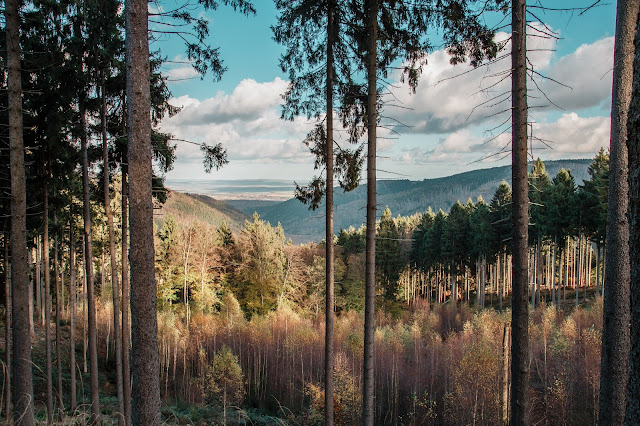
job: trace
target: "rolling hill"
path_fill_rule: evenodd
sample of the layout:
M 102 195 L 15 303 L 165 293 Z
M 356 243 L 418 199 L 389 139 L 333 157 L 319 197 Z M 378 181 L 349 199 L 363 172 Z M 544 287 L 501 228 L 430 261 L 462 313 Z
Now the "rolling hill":
M 154 223 L 159 229 L 168 215 L 172 214 L 179 223 L 185 223 L 193 221 L 200 222 L 218 227 L 224 222 L 234 231 L 238 231 L 242 226 L 244 221 L 247 217 L 244 212 L 224 202 L 205 195 L 180 193 L 176 191 L 170 191 L 169 196 L 165 204 L 154 211 Z
M 475 201 L 480 195 L 488 202 L 492 197 L 499 183 L 504 180 L 510 183 L 511 173 L 510 165 L 466 172 L 447 177 L 419 181 L 401 180 L 383 180 L 378 182 L 378 214 L 388 205 L 394 215 L 408 215 L 426 211 L 430 206 L 435 212 L 439 209 L 446 211 L 457 201 L 466 202 L 470 197 Z M 265 203 L 237 204 L 233 201 L 226 202 L 250 215 L 256 210 L 262 218 L 274 224 L 281 223 L 287 235 L 297 242 L 313 241 L 321 239 L 324 234 L 324 203 L 317 211 L 309 211 L 306 206 L 293 198 L 283 202 L 273 204 Z M 335 197 L 335 230 L 352 226 L 358 227 L 366 221 L 366 183 L 346 194 L 337 189 Z M 592 161 L 588 159 L 550 161 L 544 163 L 551 178 L 562 168 L 570 169 L 578 185 L 588 178 L 587 168 Z

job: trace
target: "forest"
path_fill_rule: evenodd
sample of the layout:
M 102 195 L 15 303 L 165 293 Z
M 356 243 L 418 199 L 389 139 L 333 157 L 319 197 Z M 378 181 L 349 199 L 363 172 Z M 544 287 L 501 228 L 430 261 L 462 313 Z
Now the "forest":
M 282 104 L 282 120 L 303 116 L 318 122 L 304 142 L 315 159 L 316 176 L 307 184 L 296 184 L 295 197 L 312 210 L 324 208 L 325 236 L 321 241 L 294 246 L 282 226 L 255 215 L 249 217 L 217 200 L 165 189 L 163 175 L 173 167 L 177 143 L 197 144 L 206 172 L 214 172 L 229 162 L 225 146 L 180 140 L 157 129 L 163 117 L 174 115 L 162 51 L 149 51 L 158 36 L 171 36 L 182 42 L 186 56 L 197 72 L 219 81 L 226 69 L 218 49 L 208 44 L 209 22 L 187 2 L 169 10 L 140 0 L 4 0 L 0 44 L 2 62 L 0 108 L 4 194 L 0 199 L 3 316 L 1 414 L 7 424 L 309 424 L 488 424 L 638 424 L 640 417 L 640 196 L 638 176 L 640 164 L 640 107 L 639 0 L 618 0 L 612 91 L 610 149 L 594 153 L 586 179 L 577 183 L 569 169 L 548 175 L 543 161 L 530 156 L 529 88 L 537 84 L 528 57 L 527 38 L 555 36 L 549 28 L 530 24 L 538 10 L 551 8 L 520 1 L 369 0 L 275 1 L 278 17 L 272 37 L 285 48 L 279 64 L 290 80 Z M 478 67 L 499 60 L 511 61 L 507 116 L 512 160 L 510 183 L 500 182 L 490 199 L 459 200 L 445 211 L 424 206 L 422 212 L 404 217 L 378 205 L 376 159 L 390 70 L 399 69 L 409 90 L 415 91 L 432 46 L 426 33 L 438 27 L 451 62 Z M 334 190 L 351 191 L 366 181 L 366 224 L 334 231 Z M 200 0 L 197 7 L 213 10 L 224 6 L 251 17 L 257 10 L 250 0 Z M 488 25 L 495 17 L 512 32 L 508 43 L 495 40 L 499 28 Z M 338 130 L 348 134 L 348 143 L 335 141 Z

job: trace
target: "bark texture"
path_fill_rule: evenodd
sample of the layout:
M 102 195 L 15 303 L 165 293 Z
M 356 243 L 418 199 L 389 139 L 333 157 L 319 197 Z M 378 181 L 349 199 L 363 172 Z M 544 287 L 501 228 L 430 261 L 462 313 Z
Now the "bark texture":
M 88 159 L 85 108 L 84 101 L 84 97 L 81 93 L 80 108 L 81 134 L 81 140 L 83 160 L 83 208 L 84 230 L 84 250 L 85 272 L 87 302 L 88 340 L 89 362 L 92 424 L 100 424 L 99 392 L 97 350 L 97 334 L 95 300 L 93 268 L 92 251 L 90 200 L 89 191 Z
M 130 217 L 131 247 L 131 305 L 133 393 L 132 416 L 133 425 L 159 425 L 161 421 L 160 409 L 159 360 L 157 337 L 156 290 L 154 269 L 152 182 L 152 160 L 150 106 L 150 76 L 147 4 L 147 0 L 126 0 L 127 109 L 128 157 Z
M 122 178 L 122 201 L 121 205 L 122 211 L 122 306 L 122 348 L 123 354 L 122 358 L 123 376 L 124 417 L 127 425 L 131 424 L 131 387 L 130 364 L 130 348 L 131 344 L 130 335 L 130 318 L 129 314 L 130 310 L 130 295 L 128 258 L 128 191 L 126 167 L 123 167 Z
M 118 279 L 117 258 L 115 243 L 115 237 L 113 215 L 110 203 L 110 171 L 108 155 L 108 144 L 106 124 L 106 104 L 104 71 L 102 71 L 101 78 L 101 128 L 103 147 L 103 184 L 105 211 L 108 229 L 111 272 L 113 315 L 116 367 L 116 390 L 118 402 L 118 424 L 121 426 L 125 424 L 124 410 L 123 383 L 122 350 L 120 318 L 120 291 Z
M 13 390 L 14 418 L 15 425 L 34 425 L 32 372 L 31 367 L 31 344 L 29 324 L 28 272 L 26 234 L 26 188 L 25 179 L 22 108 L 22 97 L 19 34 L 20 30 L 19 13 L 19 0 L 6 0 L 4 13 L 7 42 L 7 80 L 11 181 L 11 268 L 13 332 L 13 377 L 21 379 L 15 381 Z
M 512 251 L 513 255 L 512 264 L 512 365 L 511 417 L 513 425 L 529 425 L 529 407 L 528 388 L 529 376 L 528 293 L 528 224 L 529 220 L 528 205 L 527 143 L 528 139 L 527 119 L 528 113 L 527 98 L 526 17 L 526 0 L 513 0 L 512 5 L 512 172 L 513 197 L 512 210 Z
M 334 424 L 334 382 L 333 378 L 334 368 L 334 246 L 333 242 L 334 236 L 334 195 L 333 188 L 334 184 L 333 125 L 333 79 L 334 73 L 333 66 L 334 54 L 333 49 L 335 40 L 334 36 L 335 30 L 334 3 L 330 0 L 327 3 L 327 40 L 326 123 L 326 153 L 327 157 L 326 168 L 326 292 L 326 300 L 325 315 L 326 319 L 325 334 L 325 425 L 329 426 Z
M 629 169 L 629 234 L 630 276 L 630 351 L 629 376 L 625 424 L 630 425 L 640 424 L 640 32 L 636 23 L 634 44 L 635 52 L 633 64 L 633 80 L 627 128 L 628 161 Z M 635 1 L 636 8 L 640 2 Z
M 629 373 L 630 311 L 629 223 L 627 218 L 628 202 L 628 193 L 627 120 L 631 95 L 633 72 L 634 34 L 638 18 L 639 0 L 620 0 L 617 7 L 611 116 L 610 167 L 606 235 L 607 233 L 605 277 L 606 289 L 604 301 L 599 413 L 601 425 L 618 425 L 624 423 L 626 402 L 626 393 Z
M 70 409 L 73 413 L 77 408 L 76 379 L 76 355 L 75 350 L 76 340 L 75 336 L 76 320 L 76 286 L 75 243 L 74 226 L 73 221 L 70 221 L 69 241 L 69 261 L 70 283 L 69 296 L 70 300 L 69 304 L 70 310 L 70 328 L 69 332 L 70 346 L 69 350 L 70 356 Z
M 368 85 L 367 114 L 368 136 L 367 169 L 367 200 L 365 256 L 366 260 L 365 269 L 365 304 L 363 382 L 363 425 L 373 426 L 375 418 L 374 391 L 374 367 L 375 299 L 375 284 L 376 218 L 376 149 L 377 111 L 376 107 L 377 95 L 377 38 L 378 24 L 377 20 L 378 8 L 378 0 L 368 0 L 367 4 L 368 20 L 368 38 L 367 73 Z

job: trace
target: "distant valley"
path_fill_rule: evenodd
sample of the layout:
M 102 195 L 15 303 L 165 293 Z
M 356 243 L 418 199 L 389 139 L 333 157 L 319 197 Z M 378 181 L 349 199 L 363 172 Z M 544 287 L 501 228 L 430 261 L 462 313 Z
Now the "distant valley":
M 199 180 L 190 184 L 186 181 L 169 181 L 166 185 L 177 191 L 201 194 L 188 196 L 195 202 L 186 203 L 186 199 L 180 198 L 182 204 L 193 204 L 197 201 L 218 211 L 220 215 L 209 215 L 209 223 L 226 220 L 236 229 L 245 217 L 249 217 L 255 212 L 273 224 L 281 223 L 287 235 L 296 243 L 320 240 L 324 234 L 324 204 L 316 211 L 309 211 L 307 206 L 292 198 L 282 201 L 277 198 L 293 194 L 293 184 L 282 181 L 216 181 L 205 184 Z M 436 212 L 440 209 L 447 211 L 457 201 L 466 202 L 470 197 L 475 203 L 479 195 L 489 202 L 500 182 L 504 180 L 510 183 L 511 171 L 509 165 L 466 172 L 447 177 L 419 181 L 401 180 L 378 180 L 378 208 L 379 214 L 388 205 L 394 215 L 410 215 L 426 211 L 430 207 Z M 366 190 L 367 185 L 363 184 L 352 192 L 346 193 L 336 189 L 335 229 L 358 227 L 365 222 Z M 551 178 L 562 168 L 570 169 L 578 186 L 587 178 L 590 159 L 548 161 L 544 163 Z M 245 194 L 239 199 L 232 199 L 228 196 L 235 193 Z M 225 188 L 225 183 L 231 184 Z

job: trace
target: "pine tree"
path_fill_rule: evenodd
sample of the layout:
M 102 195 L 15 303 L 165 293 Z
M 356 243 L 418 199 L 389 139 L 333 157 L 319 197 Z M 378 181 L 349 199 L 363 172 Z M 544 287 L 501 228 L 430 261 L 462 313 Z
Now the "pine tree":
M 23 135 L 21 71 L 20 59 L 21 55 L 20 34 L 19 0 L 6 0 L 4 12 L 6 23 L 8 109 L 9 109 L 9 131 L 11 174 L 11 243 L 12 299 L 13 334 L 14 420 L 17 425 L 34 425 L 33 402 L 33 389 L 31 367 L 31 345 L 29 327 L 28 271 L 26 233 L 26 195 Z
M 630 333 L 629 374 L 626 397 L 625 425 L 631 425 L 640 423 L 640 180 L 640 116 L 639 112 L 640 102 L 640 30 L 636 23 L 634 42 L 635 52 L 633 64 L 633 81 L 631 97 L 628 114 L 627 130 L 629 202 L 629 244 L 630 266 Z M 630 9 L 630 13 L 636 12 L 638 2 L 631 2 L 626 4 Z M 590 175 L 600 162 L 602 151 L 594 162 L 594 167 L 589 169 Z M 619 348 L 603 347 L 603 349 L 617 351 Z M 615 376 L 609 376 L 609 380 L 616 380 Z M 612 127 L 614 122 L 613 109 L 612 110 Z M 621 129 L 620 135 L 624 134 L 625 129 Z M 619 419 L 617 409 L 615 419 Z M 614 139 L 612 130 L 612 146 Z M 615 355 L 610 358 L 615 361 Z M 614 179 L 618 175 L 614 172 Z M 606 321 L 612 321 L 608 317 Z M 624 125 L 622 119 L 620 124 Z M 612 388 L 617 389 L 617 385 Z M 605 295 L 609 292 L 608 288 Z

